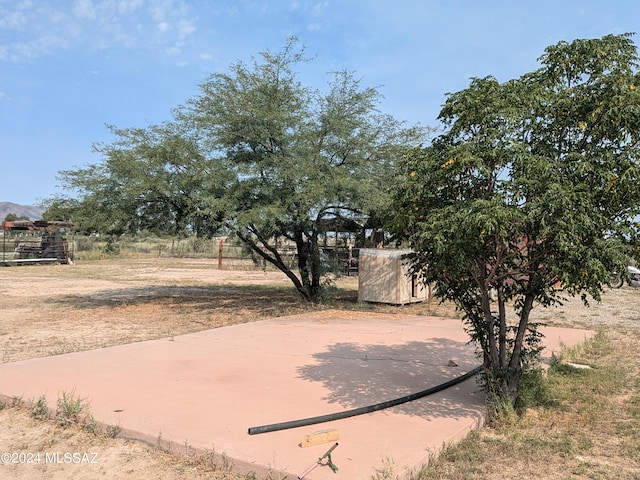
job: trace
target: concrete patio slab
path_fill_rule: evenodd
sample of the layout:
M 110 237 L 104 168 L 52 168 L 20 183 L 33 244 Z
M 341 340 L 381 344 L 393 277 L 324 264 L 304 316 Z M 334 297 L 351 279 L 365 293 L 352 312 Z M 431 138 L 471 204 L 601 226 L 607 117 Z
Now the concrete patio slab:
M 392 462 L 398 475 L 421 466 L 430 456 L 484 422 L 483 397 L 473 378 L 434 395 L 389 409 L 327 423 L 249 436 L 247 428 L 338 412 L 390 400 L 435 386 L 469 371 L 479 364 L 460 320 L 418 316 L 384 315 L 358 312 L 324 311 L 313 314 L 285 317 L 156 340 L 0 365 L 0 396 L 36 399 L 45 394 L 52 409 L 64 391 L 89 399 L 91 413 L 99 423 L 121 427 L 123 435 L 183 451 L 189 448 L 224 453 L 239 470 L 262 472 L 269 469 L 295 477 L 316 461 L 333 443 L 301 448 L 302 437 L 324 429 L 338 429 L 339 445 L 331 456 L 339 471 L 334 473 L 328 466 L 318 466 L 305 479 L 368 479 L 387 462 Z M 545 328 L 545 355 L 585 340 L 594 333 L 584 330 Z

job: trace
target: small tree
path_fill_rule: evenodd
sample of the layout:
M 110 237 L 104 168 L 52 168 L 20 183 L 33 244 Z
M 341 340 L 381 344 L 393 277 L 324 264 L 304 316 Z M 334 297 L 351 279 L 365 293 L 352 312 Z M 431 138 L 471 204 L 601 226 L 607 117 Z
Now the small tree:
M 25 215 L 20 216 L 14 213 L 8 213 L 5 217 L 4 221 L 10 222 L 24 220 L 29 220 L 29 217 Z
M 225 171 L 218 168 L 215 161 L 205 158 L 195 137 L 175 122 L 143 128 L 120 129 L 113 126 L 109 127 L 115 138 L 111 144 L 94 144 L 94 151 L 103 156 L 103 162 L 78 169 L 59 171 L 59 179 L 64 188 L 75 193 L 74 197 L 58 197 L 47 200 L 45 217 L 51 219 L 73 219 L 77 227 L 87 232 L 97 232 L 109 235 L 134 234 L 144 230 L 181 237 L 193 234 L 207 236 L 217 231 L 222 225 L 222 208 L 219 201 L 228 178 Z
M 598 301 L 612 271 L 624 263 L 623 244 L 637 237 L 636 217 L 639 213 L 640 175 L 638 160 L 640 133 L 640 97 L 638 93 L 637 53 L 629 35 L 610 36 L 599 39 L 562 42 L 545 50 L 539 70 L 502 84 L 491 78 L 473 79 L 469 88 L 450 95 L 439 116 L 447 130 L 427 148 L 409 151 L 402 164 L 394 198 L 394 230 L 411 244 L 416 253 L 411 256 L 414 269 L 427 282 L 434 282 L 436 295 L 455 302 L 483 356 L 487 385 L 497 401 L 516 403 L 519 380 L 537 356 L 539 333 L 529 317 L 534 305 L 550 306 L 561 303 L 563 296 L 580 294 L 586 303 L 588 294 Z M 515 307 L 515 318 L 510 317 L 509 303 Z M 498 295 L 495 304 L 491 300 L 492 290 Z

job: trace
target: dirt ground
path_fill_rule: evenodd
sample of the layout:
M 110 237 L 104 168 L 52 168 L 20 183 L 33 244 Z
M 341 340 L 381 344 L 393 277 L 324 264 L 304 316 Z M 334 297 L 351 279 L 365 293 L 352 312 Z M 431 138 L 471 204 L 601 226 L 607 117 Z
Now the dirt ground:
M 71 266 L 33 266 L 0 268 L 0 363 L 11 362 L 176 335 L 228 325 L 323 308 L 366 309 L 394 314 L 423 314 L 455 315 L 450 307 L 426 303 L 402 307 L 357 305 L 357 278 L 345 276 L 336 282 L 338 289 L 325 306 L 310 306 L 300 301 L 287 278 L 279 272 L 254 270 L 218 270 L 212 260 L 150 258 L 115 260 L 81 263 Z M 54 422 L 33 419 L 28 410 L 7 404 L 0 411 L 0 478 L 27 479 L 115 479 L 146 478 L 150 479 L 233 478 L 228 465 L 209 465 L 202 459 L 172 457 L 153 447 L 103 434 L 97 435 L 78 428 L 62 428 Z M 640 289 L 625 288 L 607 291 L 601 303 L 585 308 L 578 299 L 571 299 L 561 308 L 534 311 L 534 317 L 551 325 L 596 329 L 604 325 L 637 329 L 640 325 L 637 302 L 640 297 Z

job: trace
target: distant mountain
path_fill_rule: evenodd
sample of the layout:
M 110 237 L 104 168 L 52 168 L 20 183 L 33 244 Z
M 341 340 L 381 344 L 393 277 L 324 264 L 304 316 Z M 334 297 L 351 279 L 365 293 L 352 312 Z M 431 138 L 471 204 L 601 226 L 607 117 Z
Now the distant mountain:
M 26 216 L 31 220 L 38 220 L 42 219 L 42 214 L 44 213 L 44 209 L 34 206 L 25 205 L 21 205 L 9 202 L 0 202 L 0 223 L 5 219 L 7 214 L 13 213 L 19 217 Z

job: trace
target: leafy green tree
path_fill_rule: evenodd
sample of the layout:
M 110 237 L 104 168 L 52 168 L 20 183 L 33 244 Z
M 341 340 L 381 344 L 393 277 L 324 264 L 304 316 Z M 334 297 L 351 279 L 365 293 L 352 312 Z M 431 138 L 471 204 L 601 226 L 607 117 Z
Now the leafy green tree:
M 394 230 L 416 251 L 411 257 L 414 270 L 427 282 L 434 282 L 436 295 L 455 302 L 483 355 L 486 385 L 496 406 L 517 404 L 519 380 L 533 366 L 539 352 L 539 327 L 530 321 L 530 313 L 536 304 L 546 307 L 561 303 L 566 295 L 580 295 L 586 303 L 589 296 L 598 301 L 612 271 L 621 268 L 625 260 L 622 246 L 638 237 L 640 178 L 638 159 L 640 136 L 640 97 L 638 93 L 637 51 L 629 35 L 610 35 L 602 38 L 559 43 L 546 49 L 538 70 L 502 84 L 491 77 L 472 79 L 470 87 L 448 96 L 439 116 L 446 129 L 429 147 L 411 150 L 402 162 L 394 195 Z M 498 300 L 492 303 L 492 291 Z
M 377 90 L 365 87 L 348 72 L 334 72 L 326 94 L 302 85 L 295 67 L 306 60 L 303 49 L 298 48 L 296 38 L 291 38 L 282 51 L 275 53 L 265 52 L 250 65 L 239 63 L 231 66 L 229 73 L 214 74 L 201 85 L 201 93 L 179 110 L 178 118 L 201 135 L 206 150 L 218 158 L 233 178 L 224 195 L 226 225 L 255 253 L 284 272 L 304 298 L 314 302 L 320 296 L 323 271 L 319 241 L 331 219 L 365 219 L 384 205 L 384 187 L 401 147 L 417 144 L 423 132 L 418 128 L 405 128 L 390 116 L 377 112 L 381 97 Z M 296 247 L 296 267 L 291 267 L 278 248 L 277 241 L 285 241 Z
M 110 127 L 115 139 L 112 144 L 96 144 L 93 149 L 102 155 L 104 162 L 78 169 L 61 171 L 59 177 L 61 184 L 76 195 L 75 197 L 59 197 L 48 200 L 46 218 L 66 219 L 70 218 L 85 231 L 117 235 L 128 233 L 134 234 L 144 230 L 181 237 L 192 234 L 208 235 L 220 229 L 222 218 L 222 209 L 217 204 L 216 197 L 221 195 L 226 173 L 217 168 L 215 161 L 209 160 L 201 153 L 198 141 L 176 123 L 144 128 L 121 129 Z
M 4 221 L 10 222 L 24 220 L 29 220 L 29 217 L 25 215 L 18 216 L 17 214 L 13 213 L 8 213 L 5 217 Z
M 239 63 L 232 65 L 228 73 L 213 74 L 200 87 L 201 93 L 177 109 L 173 123 L 141 129 L 111 129 L 117 139 L 113 143 L 94 147 L 105 158 L 101 164 L 60 172 L 61 184 L 74 193 L 75 197 L 60 197 L 49 200 L 47 216 L 73 220 L 87 230 L 118 234 L 148 230 L 178 235 L 190 233 L 206 235 L 221 227 L 238 237 L 255 253 L 284 272 L 304 298 L 314 302 L 321 296 L 323 269 L 320 240 L 332 221 L 357 221 L 364 224 L 386 205 L 386 184 L 403 147 L 418 145 L 424 132 L 420 127 L 407 128 L 390 116 L 378 113 L 381 96 L 376 89 L 364 87 L 350 72 L 334 72 L 325 93 L 302 85 L 295 67 L 308 60 L 292 37 L 280 53 L 265 52 L 250 65 Z M 295 248 L 295 267 L 283 256 L 281 247 L 285 242 Z

